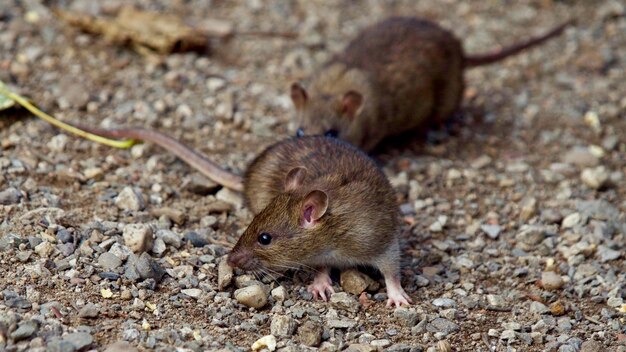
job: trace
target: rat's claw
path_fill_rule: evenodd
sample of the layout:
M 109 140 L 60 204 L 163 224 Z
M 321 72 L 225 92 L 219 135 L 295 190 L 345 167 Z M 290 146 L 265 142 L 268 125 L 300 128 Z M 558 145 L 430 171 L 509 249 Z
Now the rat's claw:
M 312 293 L 314 298 L 316 299 L 320 296 L 322 300 L 327 301 L 328 299 L 325 292 L 329 292 L 329 296 L 335 293 L 335 292 L 332 286 L 332 281 L 330 277 L 327 272 L 322 271 L 317 274 L 312 284 L 307 287 L 307 291 Z
M 398 281 L 394 280 L 389 282 L 387 288 L 388 300 L 386 306 L 391 308 L 394 304 L 397 308 L 403 305 L 409 305 L 413 303 L 412 300 L 400 285 Z
M 411 299 L 403 290 L 400 295 L 389 295 L 389 297 L 386 306 L 390 307 L 394 306 L 399 307 L 403 305 L 409 305 L 413 303 L 412 299 Z

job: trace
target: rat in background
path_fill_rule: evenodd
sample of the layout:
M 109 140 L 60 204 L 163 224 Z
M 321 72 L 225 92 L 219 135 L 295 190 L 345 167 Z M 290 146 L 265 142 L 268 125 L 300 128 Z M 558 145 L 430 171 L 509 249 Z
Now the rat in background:
M 542 35 L 514 45 L 482 55 L 468 55 L 464 53 L 461 43 L 452 33 L 427 20 L 409 17 L 392 17 L 364 29 L 349 43 L 342 53 L 335 56 L 313 75 L 307 89 L 295 82 L 291 86 L 291 99 L 296 110 L 297 136 L 321 134 L 342 138 L 369 153 L 384 138 L 426 125 L 441 123 L 458 110 L 463 94 L 464 86 L 463 73 L 464 69 L 493 63 L 532 47 L 560 34 L 572 22 L 568 21 Z
M 334 293 L 329 273 L 331 266 L 341 269 L 362 265 L 373 266 L 383 274 L 388 294 L 387 306 L 410 304 L 412 300 L 405 292 L 400 283 L 400 217 L 394 190 L 386 177 L 371 158 L 355 147 L 339 139 L 322 136 L 310 136 L 286 139 L 270 146 L 254 159 L 242 177 L 226 170 L 175 139 L 156 131 L 137 128 L 123 128 L 111 130 L 79 126 L 83 130 L 109 138 L 128 138 L 151 142 L 165 148 L 217 183 L 236 191 L 243 191 L 246 203 L 255 216 L 228 256 L 228 264 L 246 270 L 266 273 L 301 268 L 313 268 L 317 273 L 308 291 L 327 301 L 327 294 Z

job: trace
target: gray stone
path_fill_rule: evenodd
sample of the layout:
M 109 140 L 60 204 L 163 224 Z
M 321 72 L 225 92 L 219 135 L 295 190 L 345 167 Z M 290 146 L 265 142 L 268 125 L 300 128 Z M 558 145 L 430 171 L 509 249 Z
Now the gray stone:
M 39 325 L 37 321 L 33 320 L 26 320 L 28 321 L 21 322 L 16 330 L 11 333 L 10 336 L 14 341 L 20 341 L 28 338 L 37 333 L 39 329 Z
M 144 209 L 145 205 L 142 195 L 140 191 L 127 186 L 121 191 L 115 199 L 115 205 L 122 210 L 131 211 L 138 211 Z
M 125 245 L 133 252 L 138 254 L 147 251 L 151 249 L 153 245 L 153 235 L 152 230 L 149 226 L 142 224 L 129 224 L 124 226 L 123 233 L 123 237 Z
M 582 219 L 580 213 L 576 212 L 566 216 L 563 220 L 561 226 L 564 229 L 571 228 L 577 225 L 581 222 Z
M 157 262 L 153 260 L 151 256 L 144 252 L 137 260 L 134 266 L 137 272 L 142 279 L 146 279 L 151 278 L 158 282 L 161 280 L 165 273 L 161 266 Z
M 0 205 L 6 205 L 17 204 L 21 200 L 23 196 L 21 192 L 16 188 L 12 187 L 10 187 L 0 191 Z
M 197 232 L 192 231 L 190 232 L 189 232 L 184 235 L 184 239 L 189 242 L 195 247 L 203 247 L 210 244 L 210 243 L 206 235 L 202 235 L 197 233 Z
M 74 240 L 72 235 L 67 229 L 63 228 L 59 228 L 56 233 L 56 237 L 59 242 L 64 243 L 68 243 Z
M 125 341 L 118 341 L 108 345 L 105 347 L 103 352 L 138 352 L 138 349 L 134 347 L 129 343 Z
M 560 289 L 563 285 L 564 283 L 562 277 L 556 273 L 552 271 L 547 271 L 542 273 L 542 279 L 541 277 L 542 284 L 544 289 L 551 291 Z
M 103 252 L 98 258 L 98 263 L 103 269 L 108 270 L 112 270 L 117 268 L 121 266 L 123 262 L 115 255 L 109 252 Z
M 50 352 L 72 352 L 77 351 L 77 349 L 75 345 L 71 342 L 60 338 L 61 337 L 54 337 L 48 341 L 46 345 L 47 350 L 45 351 Z
M 82 318 L 97 318 L 99 314 L 99 309 L 96 305 L 89 303 L 88 303 L 79 310 L 78 316 Z
M 438 298 L 434 300 L 433 299 L 432 303 L 434 306 L 442 308 L 455 308 L 457 304 L 454 300 L 447 298 Z
M 498 295 L 487 295 L 487 302 L 490 306 L 498 308 L 506 307 L 507 303 L 502 296 Z
M 235 299 L 240 303 L 247 306 L 257 308 L 261 308 L 267 304 L 267 295 L 261 287 L 257 285 L 253 285 L 238 289 L 234 293 Z
M 234 274 L 233 269 L 227 262 L 226 257 L 223 257 L 220 261 L 218 265 L 218 279 L 217 281 L 219 290 L 222 290 L 228 286 L 232 281 Z
M 357 325 L 357 321 L 356 321 L 352 319 L 345 318 L 343 319 L 328 319 L 327 322 L 327 327 L 330 328 L 347 329 L 355 327 Z
M 298 341 L 302 344 L 307 346 L 316 347 L 320 345 L 322 337 L 323 331 L 323 327 L 319 323 L 309 320 L 300 326 L 297 333 Z
M 505 330 L 501 333 L 500 338 L 500 339 L 505 340 L 507 340 L 511 341 L 515 339 L 516 335 L 514 331 L 512 330 Z
M 286 300 L 289 296 L 287 291 L 283 286 L 279 286 L 271 290 L 271 295 L 274 299 L 274 300 L 278 302 L 282 302 Z
M 480 227 L 482 231 L 486 233 L 489 238 L 493 239 L 497 239 L 502 229 L 499 225 L 489 224 L 485 224 Z
M 391 345 L 391 341 L 388 339 L 378 339 L 370 342 L 371 345 L 374 346 L 381 348 L 385 348 Z
M 354 295 L 358 295 L 363 292 L 367 290 L 369 286 L 373 285 L 373 281 L 370 277 L 363 273 L 357 270 L 353 269 L 341 271 L 340 278 L 340 285 L 344 291 Z
M 162 240 L 165 244 L 171 246 L 175 248 L 180 248 L 182 244 L 182 240 L 181 236 L 180 236 L 174 232 L 166 229 L 161 229 L 156 232 L 156 236 L 157 238 Z
M 597 249 L 597 256 L 600 257 L 600 261 L 604 263 L 615 260 L 621 257 L 622 255 L 621 251 L 614 250 L 606 246 L 602 245 L 600 245 Z
M 87 347 L 93 343 L 93 337 L 89 333 L 83 332 L 77 332 L 75 333 L 71 333 L 63 337 L 64 340 L 70 342 L 74 346 L 77 351 L 79 351 Z
M 436 318 L 426 326 L 426 330 L 432 333 L 441 333 L 445 335 L 448 335 L 452 333 L 456 332 L 460 330 L 459 326 L 455 323 L 446 319 L 442 318 Z
M 351 344 L 344 350 L 342 351 L 347 352 L 374 352 L 378 351 L 378 347 L 367 344 Z
M 599 164 L 599 160 L 587 147 L 578 146 L 569 150 L 563 157 L 563 162 L 581 167 L 593 167 Z
M 609 178 L 609 171 L 603 166 L 599 166 L 594 168 L 585 168 L 581 173 L 580 177 L 583 183 L 589 187 L 596 190 L 602 188 L 607 185 L 607 182 Z
M 360 305 L 358 301 L 354 297 L 349 294 L 345 292 L 338 292 L 340 293 L 335 293 L 331 295 L 330 300 L 331 305 L 336 308 L 350 312 L 355 313 L 359 311 Z
M 544 314 L 546 314 L 550 312 L 549 308 L 545 305 L 539 302 L 535 301 L 531 301 L 529 310 L 530 310 L 531 313 Z
M 190 297 L 197 299 L 201 296 L 203 291 L 201 289 L 195 288 L 192 288 L 188 289 L 182 289 L 181 292 L 182 293 Z
M 593 340 L 590 340 L 583 342 L 580 349 L 580 352 L 600 352 L 605 350 L 605 349 L 602 343 L 598 341 Z
M 404 326 L 412 327 L 417 323 L 418 319 L 418 315 L 415 309 L 411 309 L 404 307 L 399 307 L 395 309 L 393 314 L 395 319 Z
M 152 248 L 152 253 L 157 256 L 160 257 L 164 254 L 167 248 L 167 247 L 164 241 L 160 238 L 156 238 L 154 241 Z
M 279 337 L 289 337 L 293 335 L 297 326 L 296 320 L 287 315 L 278 315 L 273 317 L 270 326 L 270 331 L 272 335 Z

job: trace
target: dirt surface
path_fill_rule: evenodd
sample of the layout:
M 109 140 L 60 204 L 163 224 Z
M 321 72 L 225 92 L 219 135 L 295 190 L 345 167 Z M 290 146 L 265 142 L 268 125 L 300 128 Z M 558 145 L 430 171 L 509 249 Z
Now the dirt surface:
M 311 274 L 293 271 L 276 280 L 259 279 L 236 272 L 236 280 L 224 289 L 218 289 L 218 263 L 252 218 L 237 196 L 220 190 L 176 158 L 151 144 L 116 150 L 68 135 L 17 109 L 0 115 L 0 349 L 69 351 L 99 349 L 121 339 L 142 350 L 248 350 L 257 339 L 272 334 L 280 350 L 427 351 L 626 351 L 625 311 L 626 260 L 626 7 L 619 1 L 315 1 L 126 1 L 143 9 L 169 12 L 200 26 L 215 18 L 230 21 L 240 31 L 296 31 L 298 39 L 237 36 L 228 41 L 212 41 L 210 52 L 156 56 L 113 45 L 60 23 L 51 12 L 53 5 L 95 14 L 116 12 L 123 1 L 4 1 L 0 11 L 0 80 L 33 99 L 41 108 L 65 121 L 102 126 L 134 125 L 158 129 L 186 142 L 237 173 L 266 146 L 293 133 L 288 86 L 295 80 L 304 80 L 363 27 L 389 15 L 416 15 L 435 20 L 462 38 L 467 53 L 480 53 L 537 34 L 575 16 L 578 24 L 547 44 L 494 65 L 468 70 L 463 112 L 451 135 L 432 145 L 408 136 L 382 147 L 375 156 L 394 185 L 404 217 L 403 284 L 416 303 L 410 307 L 396 310 L 384 307 L 384 287 L 362 295 L 337 295 L 332 302 L 314 302 L 306 291 Z M 269 303 L 258 309 L 245 307 L 234 290 L 244 286 L 260 286 Z M 144 247 L 153 258 L 131 254 L 128 241 L 141 233 L 157 239 Z M 366 270 L 367 274 L 382 284 L 381 276 Z M 129 350 L 118 343 L 108 351 Z M 149 267 L 137 277 L 139 263 Z M 287 297 L 272 289 L 283 285 Z

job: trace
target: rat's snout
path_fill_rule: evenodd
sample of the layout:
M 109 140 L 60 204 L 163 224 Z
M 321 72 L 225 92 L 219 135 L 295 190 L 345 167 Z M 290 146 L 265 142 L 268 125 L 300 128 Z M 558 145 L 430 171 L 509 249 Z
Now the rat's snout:
M 233 251 L 228 255 L 227 259 L 227 263 L 232 267 L 236 267 L 240 268 L 244 270 L 249 270 L 251 267 L 253 255 L 251 251 L 246 249 L 238 249 Z

